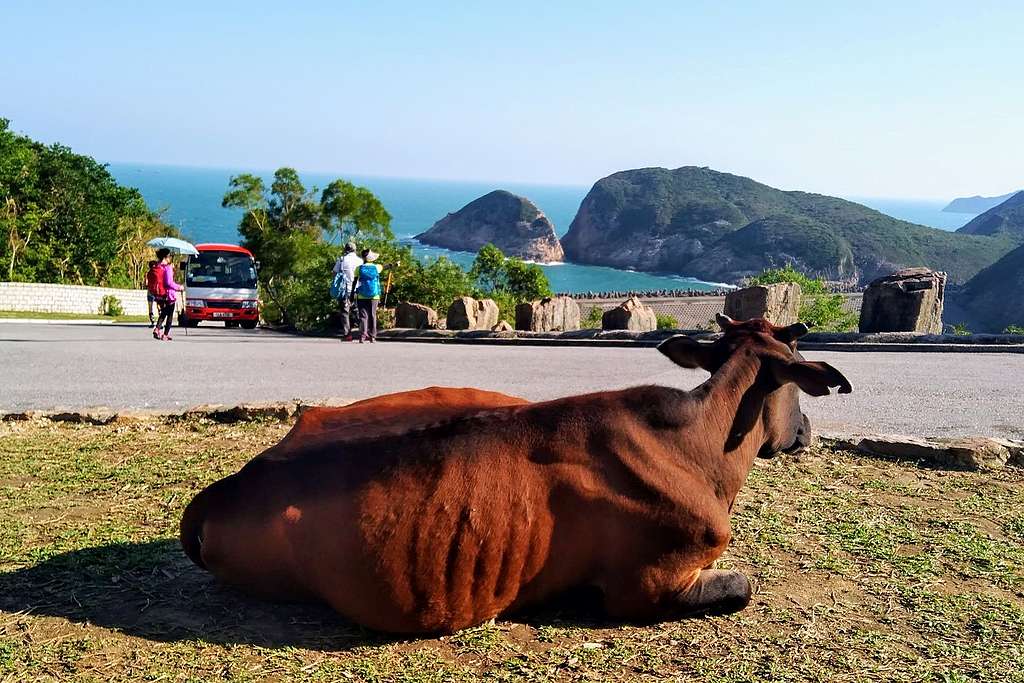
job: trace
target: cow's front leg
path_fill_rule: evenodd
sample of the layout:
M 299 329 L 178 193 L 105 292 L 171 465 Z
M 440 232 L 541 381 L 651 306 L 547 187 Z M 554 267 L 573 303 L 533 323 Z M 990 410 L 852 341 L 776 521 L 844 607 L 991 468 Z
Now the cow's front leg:
M 657 580 L 662 572 L 649 573 L 630 582 L 609 582 L 605 587 L 605 606 L 609 616 L 634 621 L 656 621 L 684 617 L 710 614 L 714 615 L 729 614 L 743 609 L 749 604 L 753 588 L 746 576 L 740 572 L 714 569 L 703 569 L 689 572 L 669 584 Z

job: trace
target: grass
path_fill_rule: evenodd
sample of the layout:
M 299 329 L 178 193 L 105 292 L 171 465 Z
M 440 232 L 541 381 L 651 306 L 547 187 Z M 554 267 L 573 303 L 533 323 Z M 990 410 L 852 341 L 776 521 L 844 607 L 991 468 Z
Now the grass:
M 321 607 L 266 604 L 219 586 L 183 556 L 175 538 L 181 509 L 202 486 L 230 472 L 281 437 L 289 426 L 274 422 L 224 425 L 202 422 L 170 424 L 145 422 L 96 426 L 32 422 L 0 423 L 0 655 L 0 681 L 42 680 L 319 681 L 709 680 L 724 681 L 1024 681 L 1024 471 L 1011 469 L 993 474 L 937 471 L 912 464 L 872 460 L 820 447 L 805 455 L 758 462 L 735 507 L 733 542 L 720 565 L 745 571 L 757 586 L 753 604 L 740 614 L 641 626 L 614 626 L 566 605 L 438 638 L 395 640 L 361 630 Z
M 129 323 L 148 322 L 148 316 L 132 315 L 109 316 L 96 314 L 57 313 L 43 312 L 17 311 L 0 311 L 0 318 L 35 319 L 64 320 L 110 320 L 121 323 Z

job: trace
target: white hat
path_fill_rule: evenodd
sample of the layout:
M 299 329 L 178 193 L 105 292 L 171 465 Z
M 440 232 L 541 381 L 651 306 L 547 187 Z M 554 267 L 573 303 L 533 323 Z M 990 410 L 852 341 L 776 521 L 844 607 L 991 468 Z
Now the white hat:
M 365 258 L 365 262 L 374 262 L 379 258 L 379 254 L 371 250 L 367 254 Z

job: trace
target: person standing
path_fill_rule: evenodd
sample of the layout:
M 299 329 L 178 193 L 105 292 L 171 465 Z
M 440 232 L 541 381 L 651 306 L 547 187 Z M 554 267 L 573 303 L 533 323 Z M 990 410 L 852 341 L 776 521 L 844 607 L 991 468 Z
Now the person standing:
M 356 268 L 354 289 L 360 321 L 360 343 L 367 341 L 374 344 L 377 334 L 377 309 L 381 292 L 380 275 L 384 267 L 375 262 L 379 255 L 366 248 L 362 254 L 363 263 Z
M 159 267 L 158 261 L 151 259 L 148 263 L 148 269 L 145 277 L 147 292 L 147 303 L 149 323 L 151 329 L 155 329 L 156 323 L 156 318 L 154 314 L 154 309 L 157 299 L 155 292 L 162 288 L 161 281 L 162 274 Z
M 363 264 L 363 260 L 356 252 L 356 244 L 350 241 L 345 246 L 343 255 L 338 258 L 334 266 L 333 273 L 342 275 L 341 294 L 338 299 L 341 318 L 341 334 L 343 341 L 352 341 L 351 328 L 351 310 L 353 298 L 351 294 L 355 285 L 356 269 Z
M 176 292 L 183 290 L 182 286 L 175 282 L 171 251 L 165 248 L 161 248 L 156 253 L 158 263 L 157 267 L 161 274 L 164 291 L 164 296 L 158 298 L 159 314 L 156 326 L 153 331 L 154 339 L 172 341 L 169 331 L 172 324 L 176 305 Z M 163 326 L 163 333 L 159 330 Z

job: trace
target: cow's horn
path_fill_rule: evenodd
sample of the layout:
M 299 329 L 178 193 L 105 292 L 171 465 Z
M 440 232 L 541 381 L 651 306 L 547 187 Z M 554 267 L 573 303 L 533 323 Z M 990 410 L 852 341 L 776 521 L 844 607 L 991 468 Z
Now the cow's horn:
M 725 331 L 731 326 L 735 324 L 735 321 L 730 317 L 722 313 L 716 313 L 716 321 L 719 325 L 722 330 Z

